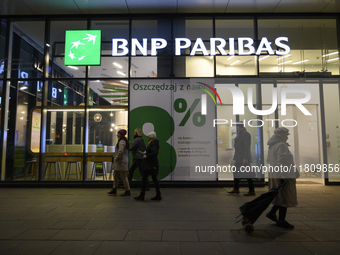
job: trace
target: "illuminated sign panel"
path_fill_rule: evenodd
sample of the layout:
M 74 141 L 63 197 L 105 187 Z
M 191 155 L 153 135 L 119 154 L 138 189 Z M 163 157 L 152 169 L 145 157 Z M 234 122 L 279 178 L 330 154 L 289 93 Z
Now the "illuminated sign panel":
M 274 55 L 287 55 L 290 51 L 290 47 L 286 44 L 288 41 L 288 37 L 277 37 L 273 46 L 266 37 L 262 37 L 260 43 L 256 49 L 252 38 L 246 37 L 240 37 L 238 38 L 228 38 L 228 54 L 226 51 L 227 40 L 220 38 L 210 38 L 210 47 L 207 48 L 202 38 L 197 38 L 194 43 L 193 41 L 187 38 L 175 38 L 175 56 L 182 56 L 182 50 L 190 49 L 190 55 L 194 56 L 198 54 L 206 56 L 215 56 L 218 52 L 222 55 L 259 55 L 263 54 Z M 168 44 L 166 40 L 162 38 L 153 38 L 149 41 L 147 38 L 143 38 L 141 43 L 137 38 L 131 38 L 131 55 L 135 57 L 138 49 L 143 56 L 148 56 L 148 44 L 150 41 L 150 49 L 151 47 L 150 56 L 157 56 L 157 50 L 166 48 Z M 121 38 L 112 39 L 112 56 L 125 56 L 129 54 L 129 49 L 128 40 Z M 235 47 L 236 41 L 238 48 Z M 273 47 L 278 48 L 274 51 Z
M 66 32 L 65 37 L 65 52 L 64 65 L 72 65 L 74 66 L 79 65 L 100 65 L 101 55 L 101 30 L 71 30 Z

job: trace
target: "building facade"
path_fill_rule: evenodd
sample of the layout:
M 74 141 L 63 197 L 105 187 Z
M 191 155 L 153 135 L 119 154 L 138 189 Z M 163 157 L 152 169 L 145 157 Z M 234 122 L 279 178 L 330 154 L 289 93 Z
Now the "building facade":
M 155 130 L 160 141 L 160 180 L 170 182 L 227 182 L 233 179 L 230 161 L 234 153 L 233 141 L 236 136 L 235 123 L 243 122 L 251 135 L 252 168 L 259 183 L 266 179 L 267 142 L 276 127 L 285 126 L 290 130 L 289 144 L 301 177 L 311 180 L 321 180 L 327 184 L 339 184 L 340 176 L 339 41 L 339 20 L 337 15 L 315 15 L 223 14 L 179 14 L 143 15 L 128 15 L 34 16 L 1 16 L 0 65 L 1 147 L 1 183 L 54 182 L 99 182 L 112 180 L 110 153 L 115 151 L 117 129 L 127 129 L 129 140 L 133 140 L 134 128 L 142 128 L 144 136 Z M 87 59 L 99 49 L 95 63 Z M 134 179 L 141 180 L 137 173 Z

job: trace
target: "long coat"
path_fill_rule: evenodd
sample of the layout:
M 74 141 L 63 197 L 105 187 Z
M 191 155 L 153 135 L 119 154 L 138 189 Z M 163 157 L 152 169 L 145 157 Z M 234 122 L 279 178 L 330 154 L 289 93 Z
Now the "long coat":
M 234 178 L 243 179 L 241 178 L 251 179 L 255 177 L 255 173 L 253 172 L 242 172 L 240 168 L 243 167 L 249 166 L 252 161 L 251 156 L 251 152 L 250 148 L 251 144 L 251 135 L 246 130 L 246 128 L 242 128 L 238 133 L 235 139 L 234 147 L 235 149 L 235 153 L 233 159 L 235 160 L 235 164 L 236 170 L 233 174 Z M 243 159 L 247 159 L 248 163 L 242 164 Z
M 251 135 L 247 132 L 245 128 L 242 128 L 238 134 L 235 139 L 235 146 L 234 144 L 235 149 L 235 153 L 233 159 L 237 162 L 241 162 L 244 160 L 242 159 L 247 159 L 250 164 L 252 162 L 251 157 L 250 147 L 251 143 Z
M 288 144 L 277 135 L 273 135 L 268 142 L 269 147 L 267 161 L 269 165 L 268 178 L 269 176 L 268 187 L 269 189 L 277 187 L 279 184 L 281 178 L 287 180 L 286 184 L 279 193 L 272 203 L 277 206 L 292 207 L 296 207 L 298 203 L 297 201 L 296 180 L 299 176 L 299 172 L 294 168 L 295 164 L 294 163 L 293 156 L 289 150 Z M 270 167 L 279 169 L 280 166 L 280 171 L 270 171 Z M 286 171 L 281 171 L 281 167 L 284 167 Z
M 153 139 L 149 144 L 147 148 L 146 149 L 146 160 L 151 169 L 150 174 L 158 174 L 159 170 L 158 154 L 159 148 L 159 140 L 157 139 Z
M 126 143 L 124 140 L 120 140 L 116 149 L 113 166 L 112 167 L 114 171 L 128 171 L 128 150 L 126 144 Z

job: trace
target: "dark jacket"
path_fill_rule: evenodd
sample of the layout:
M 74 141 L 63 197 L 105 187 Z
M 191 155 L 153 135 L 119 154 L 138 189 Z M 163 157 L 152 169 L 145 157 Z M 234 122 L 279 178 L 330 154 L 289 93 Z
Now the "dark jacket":
M 158 156 L 159 147 L 159 140 L 157 139 L 153 139 L 150 143 L 146 149 L 146 160 L 151 169 L 151 173 L 149 174 L 158 174 L 159 168 L 159 164 L 157 156 Z
M 143 159 L 143 154 L 139 152 L 145 152 L 145 144 L 143 138 L 140 136 L 136 136 L 129 150 L 130 151 L 132 152 L 133 159 Z
M 235 153 L 233 159 L 237 162 L 241 162 L 244 160 L 242 159 L 247 159 L 249 164 L 250 163 L 252 162 L 251 157 L 251 153 L 250 149 L 251 143 L 251 135 L 247 132 L 245 128 L 243 128 L 238 134 L 235 139 Z

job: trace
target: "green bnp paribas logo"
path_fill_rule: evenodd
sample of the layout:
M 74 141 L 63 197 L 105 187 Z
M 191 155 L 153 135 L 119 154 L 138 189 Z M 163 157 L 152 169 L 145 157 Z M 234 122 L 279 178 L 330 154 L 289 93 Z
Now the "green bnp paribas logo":
M 64 65 L 100 65 L 101 53 L 101 30 L 72 30 L 66 31 L 65 40 L 65 52 Z

